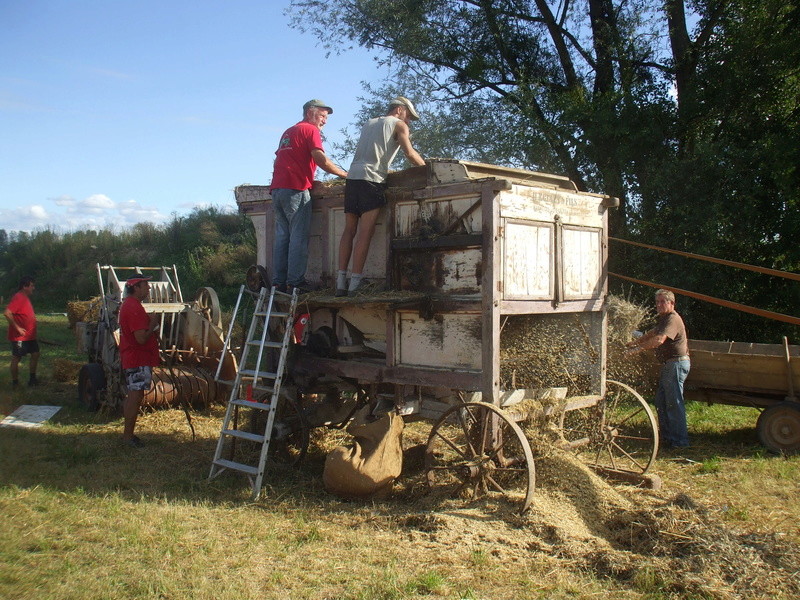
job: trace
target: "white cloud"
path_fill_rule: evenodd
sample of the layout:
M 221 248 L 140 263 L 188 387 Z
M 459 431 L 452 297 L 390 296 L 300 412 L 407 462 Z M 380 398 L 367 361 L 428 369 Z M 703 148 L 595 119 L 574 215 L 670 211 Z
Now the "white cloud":
M 109 197 L 103 194 L 95 194 L 77 203 L 77 209 L 81 211 L 87 211 L 93 214 L 99 214 L 103 212 L 114 208 L 115 204 Z
M 51 229 L 61 232 L 89 229 L 97 230 L 107 228 L 115 230 L 125 229 L 141 222 L 163 223 L 169 220 L 170 216 L 161 212 L 158 208 L 145 206 L 133 199 L 117 203 L 105 194 L 94 194 L 81 200 L 76 199 L 68 195 L 63 195 L 48 199 L 49 205 L 33 205 L 15 208 L 0 208 L 0 222 L 6 231 L 25 231 L 29 232 L 45 229 Z

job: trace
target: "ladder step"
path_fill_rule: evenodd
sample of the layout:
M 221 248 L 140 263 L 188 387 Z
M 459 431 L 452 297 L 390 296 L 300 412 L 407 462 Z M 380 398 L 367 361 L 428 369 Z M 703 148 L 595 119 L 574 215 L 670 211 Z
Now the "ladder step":
M 218 459 L 213 461 L 213 465 L 214 464 L 221 467 L 235 470 L 243 472 L 254 476 L 259 474 L 259 467 L 244 464 L 224 459 Z
M 264 312 L 255 312 L 253 316 L 265 317 L 269 316 L 271 318 L 286 318 L 290 316 L 291 313 L 274 311 L 270 313 Z
M 240 399 L 234 399 L 230 400 L 230 404 L 243 407 L 261 410 L 269 410 L 272 404 L 268 403 L 257 402 Z
M 273 348 L 282 348 L 282 342 L 265 341 L 263 344 L 264 347 Z M 254 346 L 258 347 L 262 345 L 260 341 L 255 340 L 247 342 L 248 345 Z
M 251 378 L 255 378 L 257 372 L 258 374 L 258 378 L 273 379 L 277 379 L 277 373 L 271 372 L 261 371 L 257 371 L 253 369 L 242 369 L 239 371 L 241 375 Z
M 241 439 L 259 443 L 263 444 L 265 440 L 265 436 L 244 431 L 238 430 L 227 429 L 223 429 L 222 434 Z

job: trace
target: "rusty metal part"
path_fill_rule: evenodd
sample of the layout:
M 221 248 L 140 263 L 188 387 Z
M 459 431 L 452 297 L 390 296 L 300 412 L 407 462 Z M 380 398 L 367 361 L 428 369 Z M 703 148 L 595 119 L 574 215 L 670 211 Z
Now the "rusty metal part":
M 521 503 L 520 512 L 524 512 L 530 507 L 535 485 L 535 466 L 529 442 L 520 428 L 503 410 L 491 404 L 479 402 L 470 402 L 454 406 L 443 414 L 432 428 L 427 444 L 425 461 L 426 475 L 429 487 L 442 487 L 454 497 L 463 496 L 473 499 L 492 493 L 499 493 Z
M 202 368 L 180 365 L 171 367 L 154 367 L 153 372 L 153 385 L 144 395 L 142 406 L 154 408 L 171 407 L 180 407 L 183 401 L 194 407 L 203 408 L 215 402 L 224 402 L 226 394 L 225 389 L 214 381 L 212 374 Z

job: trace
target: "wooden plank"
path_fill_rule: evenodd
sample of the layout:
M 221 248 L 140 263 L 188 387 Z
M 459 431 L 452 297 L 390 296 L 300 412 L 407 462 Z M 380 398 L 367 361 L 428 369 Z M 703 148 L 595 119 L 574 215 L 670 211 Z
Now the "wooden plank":
M 515 185 L 511 192 L 503 192 L 499 196 L 501 215 L 506 218 L 526 219 L 547 222 L 554 222 L 557 215 L 564 224 L 579 226 L 603 228 L 603 216 L 606 211 L 601 207 L 602 199 L 581 194 L 519 185 Z
M 588 312 L 600 312 L 603 308 L 603 300 L 599 298 L 592 299 L 567 301 L 561 303 L 557 306 L 553 306 L 552 300 L 505 300 L 500 303 L 500 312 L 505 315 L 563 313 Z
M 412 250 L 438 248 L 457 248 L 480 247 L 482 242 L 482 234 L 463 234 L 444 236 L 437 236 L 429 239 L 409 238 L 397 238 L 391 241 L 392 250 Z
M 580 228 L 564 226 L 562 230 L 563 267 L 564 300 L 599 297 L 602 291 L 601 230 L 593 228 Z
M 502 238 L 500 214 L 500 204 L 495 201 L 495 194 L 489 191 L 484 191 L 482 197 L 483 243 L 482 247 L 483 259 L 482 288 L 483 306 L 481 360 L 483 377 L 481 391 L 485 400 L 495 404 L 499 402 L 500 382 L 500 363 L 499 359 L 500 343 L 500 306 L 501 292 L 498 288 L 502 271 Z
M 353 378 L 362 382 L 379 383 L 383 382 L 407 385 L 419 385 L 435 387 L 444 387 L 456 390 L 476 390 L 480 388 L 482 378 L 480 372 L 458 371 L 442 369 L 396 366 L 387 366 L 381 363 L 355 359 L 345 360 L 323 358 L 307 355 L 297 359 L 292 372 L 299 376 L 315 377 L 332 376 Z

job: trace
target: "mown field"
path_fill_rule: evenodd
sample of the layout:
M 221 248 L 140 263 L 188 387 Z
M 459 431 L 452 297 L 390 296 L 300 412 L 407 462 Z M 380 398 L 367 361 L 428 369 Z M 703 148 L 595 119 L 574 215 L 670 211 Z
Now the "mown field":
M 316 438 L 306 463 L 298 472 L 271 472 L 263 497 L 252 503 L 246 480 L 235 475 L 206 480 L 222 416 L 221 406 L 193 413 L 194 440 L 182 410 L 155 411 L 141 417 L 139 433 L 148 445 L 139 451 L 120 445 L 121 419 L 116 415 L 89 413 L 77 405 L 75 381 L 55 381 L 54 359 L 79 361 L 65 317 L 41 317 L 41 338 L 55 345 L 42 345 L 41 387 L 11 392 L 7 346 L 0 354 L 0 418 L 24 403 L 63 406 L 50 423 L 39 429 L 0 428 L 0 597 L 37 599 L 214 598 L 410 599 L 415 598 L 608 598 L 653 599 L 795 598 L 800 596 L 799 459 L 768 455 L 758 444 L 753 427 L 757 413 L 748 409 L 690 404 L 689 417 L 694 446 L 686 452 L 661 457 L 654 470 L 664 479 L 662 490 L 644 490 L 602 481 L 565 454 L 545 452 L 537 460 L 537 495 L 530 513 L 521 516 L 500 498 L 469 504 L 425 492 L 418 450 L 427 433 L 423 423 L 408 428 L 404 440 L 406 459 L 403 476 L 391 498 L 373 502 L 344 502 L 324 493 L 321 476 L 326 451 L 345 439 L 341 433 Z

